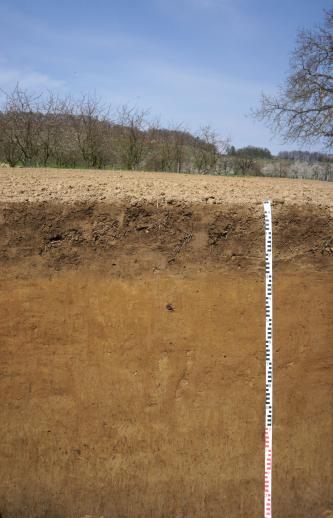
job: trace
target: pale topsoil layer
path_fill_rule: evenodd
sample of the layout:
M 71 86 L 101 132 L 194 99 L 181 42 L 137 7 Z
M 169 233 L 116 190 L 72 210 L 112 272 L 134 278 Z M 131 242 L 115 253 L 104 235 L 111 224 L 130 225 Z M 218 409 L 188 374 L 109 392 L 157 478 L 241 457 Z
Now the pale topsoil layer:
M 310 204 L 332 209 L 333 205 L 333 183 L 323 182 L 268 178 L 237 178 L 164 173 L 76 170 L 46 169 L 16 169 L 0 168 L 0 198 L 1 202 L 44 201 L 59 200 L 63 202 L 88 201 L 96 202 L 98 201 L 109 202 L 129 200 L 154 201 L 166 202 L 181 201 L 188 203 L 250 204 L 261 203 L 266 199 L 276 202 L 301 205 Z

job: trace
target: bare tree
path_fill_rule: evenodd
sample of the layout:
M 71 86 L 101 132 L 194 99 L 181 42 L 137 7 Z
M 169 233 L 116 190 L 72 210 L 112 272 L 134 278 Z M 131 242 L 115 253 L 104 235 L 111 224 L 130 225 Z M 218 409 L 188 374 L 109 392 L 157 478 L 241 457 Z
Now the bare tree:
M 84 161 L 88 167 L 97 168 L 101 168 L 105 163 L 105 149 L 107 144 L 109 133 L 111 130 L 111 124 L 108 118 L 109 111 L 109 107 L 104 106 L 98 98 L 94 95 L 84 95 L 72 106 L 71 113 L 71 118 L 73 127 L 75 132 L 78 145 Z
M 233 166 L 235 173 L 244 176 L 263 176 L 262 169 L 259 162 L 250 157 L 243 156 L 239 157 L 235 157 L 233 160 Z
M 175 137 L 172 133 L 162 131 L 161 129 L 159 137 L 159 145 L 158 149 L 160 166 L 159 164 L 159 170 L 164 171 L 173 171 L 177 166 L 177 151 L 175 154 L 174 152 L 178 147 L 174 145 Z
M 224 156 L 220 158 L 218 166 L 218 170 L 217 173 L 223 175 L 229 175 L 233 174 L 233 159 L 228 156 Z
M 148 111 L 130 107 L 123 105 L 118 112 L 118 147 L 120 158 L 121 166 L 128 170 L 138 169 L 142 162 L 147 142 L 147 131 L 149 127 L 147 119 Z
M 171 150 L 174 164 L 172 169 L 179 173 L 183 171 L 185 163 L 186 157 L 186 151 L 187 143 L 189 139 L 189 134 L 188 132 L 182 123 L 174 126 L 171 130 Z
M 308 142 L 322 141 L 330 148 L 333 143 L 333 8 L 326 13 L 325 22 L 319 27 L 313 30 L 301 30 L 298 35 L 296 48 L 292 55 L 290 63 L 290 71 L 285 83 L 281 88 L 277 96 L 270 97 L 266 95 L 262 96 L 260 108 L 253 114 L 261 120 L 265 120 L 274 131 L 281 134 L 285 140 Z
M 13 118 L 11 114 L 5 112 L 0 114 L 0 161 L 4 161 L 8 163 L 10 167 L 14 167 L 20 162 L 21 154 L 20 150 L 17 144 L 15 136 L 15 126 L 11 119 Z
M 148 145 L 148 155 L 145 161 L 148 170 L 163 171 L 174 171 L 175 167 L 174 146 L 173 142 L 174 138 L 173 130 L 163 128 L 158 120 L 156 120 L 151 122 L 147 135 Z
M 42 123 L 42 114 L 40 110 L 40 96 L 32 94 L 22 89 L 18 83 L 12 92 L 4 92 L 5 96 L 5 101 L 2 113 L 2 131 L 3 135 L 2 139 L 4 147 L 6 150 L 8 162 L 13 165 L 19 162 L 26 166 L 33 165 L 37 160 L 39 152 L 39 140 Z
M 68 109 L 69 98 L 62 98 L 50 91 L 41 99 L 40 108 L 43 115 L 42 125 L 39 137 L 39 161 L 45 168 L 49 163 L 51 161 L 56 161 L 56 155 L 62 152 L 65 141 L 68 136 L 64 135 L 65 118 L 68 118 L 69 108 Z
M 200 130 L 194 150 L 194 160 L 196 169 L 199 173 L 204 174 L 215 171 L 216 169 L 220 153 L 219 152 L 219 141 L 217 133 L 209 126 L 203 126 Z

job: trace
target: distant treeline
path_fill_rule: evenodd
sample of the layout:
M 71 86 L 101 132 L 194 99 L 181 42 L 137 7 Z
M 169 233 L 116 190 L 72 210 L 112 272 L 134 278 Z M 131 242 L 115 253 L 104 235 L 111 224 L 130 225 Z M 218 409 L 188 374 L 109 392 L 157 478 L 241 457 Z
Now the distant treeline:
M 256 159 L 272 159 L 273 157 L 269 149 L 253 146 L 248 146 L 236 149 L 232 144 L 227 151 L 229 156 L 244 157 Z
M 123 106 L 113 111 L 95 96 L 85 95 L 78 99 L 64 97 L 48 92 L 36 96 L 18 86 L 11 93 L 7 93 L 0 109 L 0 163 L 6 163 L 12 167 L 23 166 L 107 168 L 133 170 L 188 172 L 203 174 L 293 176 L 294 172 L 289 174 L 288 167 L 275 166 L 267 168 L 267 163 L 272 163 L 276 160 L 268 149 L 251 146 L 237 149 L 226 139 L 220 138 L 215 130 L 208 126 L 203 127 L 195 134 L 190 133 L 181 125 L 165 128 L 149 117 L 149 113 L 140 109 Z M 292 161 L 323 162 L 332 160 L 328 156 L 318 153 L 298 152 L 280 152 L 279 159 Z M 329 179 L 331 172 L 316 172 L 314 178 Z
M 311 163 L 314 162 L 333 162 L 333 156 L 325 153 L 305 151 L 297 150 L 292 151 L 283 151 L 278 153 L 278 158 L 297 161 L 295 160 L 302 161 Z
M 7 94 L 0 112 L 0 160 L 12 166 L 46 166 L 102 168 L 106 167 L 131 170 L 141 169 L 163 171 L 195 171 L 199 173 L 216 172 L 219 157 L 227 149 L 227 141 L 220 140 L 215 131 L 208 127 L 201 128 L 197 135 L 193 135 L 181 126 L 177 126 L 166 129 L 150 119 L 148 113 L 140 109 L 123 106 L 113 112 L 94 96 L 86 95 L 79 99 L 63 98 L 51 93 L 35 96 L 17 86 L 12 93 Z

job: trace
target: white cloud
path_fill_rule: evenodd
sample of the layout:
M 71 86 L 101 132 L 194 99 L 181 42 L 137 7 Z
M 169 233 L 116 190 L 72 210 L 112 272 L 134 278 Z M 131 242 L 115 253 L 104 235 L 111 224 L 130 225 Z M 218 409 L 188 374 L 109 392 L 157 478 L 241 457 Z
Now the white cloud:
M 5 60 L 0 60 L 0 89 L 7 90 L 13 88 L 18 82 L 23 87 L 33 90 L 36 89 L 59 89 L 65 87 L 65 82 L 62 80 L 54 79 L 46 74 L 31 70 L 22 70 L 6 66 Z

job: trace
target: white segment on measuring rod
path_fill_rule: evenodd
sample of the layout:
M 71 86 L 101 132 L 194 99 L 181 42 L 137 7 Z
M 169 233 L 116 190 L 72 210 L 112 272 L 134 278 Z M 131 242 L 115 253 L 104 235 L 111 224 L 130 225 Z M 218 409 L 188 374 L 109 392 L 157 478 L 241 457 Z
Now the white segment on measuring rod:
M 266 396 L 265 419 L 265 450 L 264 505 L 264 518 L 272 518 L 272 499 L 271 495 L 272 483 L 272 427 L 273 405 L 273 361 L 272 338 L 272 317 L 273 319 L 272 310 L 272 230 L 271 205 L 269 201 L 264 201 L 265 232 L 265 257 L 266 279 L 266 296 L 265 300 L 266 308 Z

